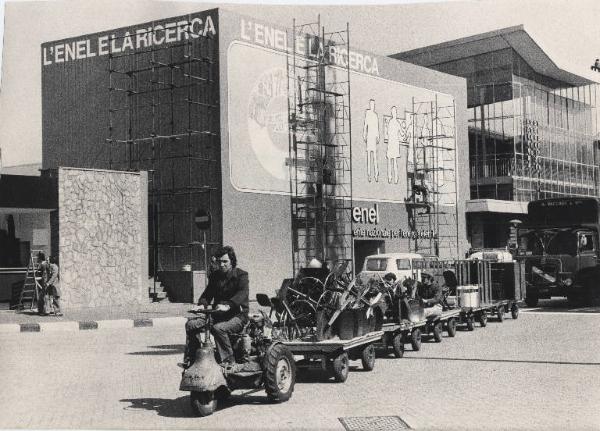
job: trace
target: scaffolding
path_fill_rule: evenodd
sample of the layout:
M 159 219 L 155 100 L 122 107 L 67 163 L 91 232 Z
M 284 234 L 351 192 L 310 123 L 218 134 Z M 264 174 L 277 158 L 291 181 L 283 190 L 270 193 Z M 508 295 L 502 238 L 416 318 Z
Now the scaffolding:
M 407 171 L 409 177 L 406 204 L 408 215 L 409 227 L 413 233 L 410 243 L 410 251 L 429 256 L 435 256 L 448 258 L 458 256 L 458 226 L 457 203 L 455 106 L 453 100 L 441 100 L 437 94 L 432 101 L 420 101 L 412 100 L 412 110 L 409 114 L 412 124 L 412 134 L 407 161 Z
M 352 228 L 351 118 L 350 111 L 350 61 L 344 67 L 334 66 L 329 54 L 333 48 L 338 53 L 349 53 L 349 26 L 344 31 L 326 32 L 319 19 L 314 23 L 297 25 L 294 19 L 291 49 L 287 56 L 290 188 L 293 266 L 295 273 L 313 258 L 318 258 L 326 262 L 346 261 L 351 270 L 353 253 Z
M 189 269 L 204 269 L 206 253 L 221 242 L 220 234 L 221 188 L 218 59 L 218 40 L 212 35 L 191 34 L 192 20 L 190 15 L 186 23 L 178 22 L 179 30 L 187 32 L 180 41 L 124 52 L 115 52 L 111 49 L 108 55 L 108 88 L 109 96 L 108 135 L 107 140 L 109 169 L 149 172 L 148 197 L 150 272 Z M 213 222 L 205 245 L 202 233 L 194 225 L 194 215 L 201 209 L 213 214 Z M 144 36 L 156 40 L 156 27 L 153 23 Z M 115 42 L 119 37 L 112 36 L 110 47 L 123 45 L 122 40 Z

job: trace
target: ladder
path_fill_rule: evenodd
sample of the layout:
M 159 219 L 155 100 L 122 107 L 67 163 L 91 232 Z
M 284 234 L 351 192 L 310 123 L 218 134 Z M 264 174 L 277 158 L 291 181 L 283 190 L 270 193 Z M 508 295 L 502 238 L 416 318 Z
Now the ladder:
M 26 301 L 30 303 L 29 309 L 32 310 L 37 307 L 38 297 L 39 294 L 43 289 L 41 282 L 42 281 L 42 277 L 36 273 L 41 263 L 38 260 L 38 253 L 43 252 L 43 250 L 32 250 L 31 252 L 28 266 L 22 289 L 19 296 L 19 300 L 15 308 L 19 311 L 24 309 Z

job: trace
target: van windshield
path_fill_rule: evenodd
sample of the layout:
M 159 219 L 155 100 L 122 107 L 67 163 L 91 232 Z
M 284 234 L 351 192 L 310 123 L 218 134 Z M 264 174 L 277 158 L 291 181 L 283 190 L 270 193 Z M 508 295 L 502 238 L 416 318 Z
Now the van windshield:
M 410 259 L 396 259 L 396 263 L 398 271 L 399 270 L 410 270 L 411 268 Z
M 387 259 L 383 258 L 369 258 L 371 259 L 367 259 L 366 268 L 367 271 L 383 271 L 387 270 Z

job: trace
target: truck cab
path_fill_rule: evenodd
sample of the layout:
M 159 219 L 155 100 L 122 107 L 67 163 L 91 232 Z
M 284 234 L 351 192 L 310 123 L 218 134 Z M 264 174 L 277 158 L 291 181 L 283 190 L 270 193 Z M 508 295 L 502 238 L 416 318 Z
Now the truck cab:
M 583 299 L 591 300 L 597 290 L 593 286 L 594 282 L 600 274 L 598 266 L 598 256 L 599 242 L 598 229 L 591 226 L 571 226 L 564 227 L 520 229 L 518 239 L 517 258 L 525 261 L 527 290 L 525 302 L 530 306 L 536 306 L 539 299 L 549 298 L 553 296 L 565 296 L 576 303 Z

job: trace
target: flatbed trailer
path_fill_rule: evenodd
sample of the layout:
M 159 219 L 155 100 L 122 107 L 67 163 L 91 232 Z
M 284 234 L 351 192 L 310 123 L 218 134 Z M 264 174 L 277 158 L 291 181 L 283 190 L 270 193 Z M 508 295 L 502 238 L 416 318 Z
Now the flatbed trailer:
M 404 345 L 410 343 L 414 351 L 419 351 L 421 347 L 421 338 L 423 334 L 432 334 L 436 342 L 442 342 L 442 333 L 445 328 L 449 337 L 455 337 L 457 325 L 460 320 L 462 310 L 458 308 L 443 311 L 441 315 L 414 322 L 403 320 L 400 322 L 389 322 L 383 324 L 382 329 L 384 333 L 381 342 L 378 346 L 387 349 L 391 348 L 394 354 L 398 359 L 404 356 Z
M 460 322 L 466 325 L 467 330 L 471 331 L 474 330 L 474 322 L 478 321 L 481 327 L 487 326 L 488 317 L 494 314 L 499 322 L 503 322 L 505 313 L 510 312 L 513 319 L 517 319 L 520 311 L 518 300 L 499 300 L 483 304 L 477 307 L 462 307 L 460 310 Z
M 367 371 L 371 371 L 374 367 L 375 363 L 375 350 L 374 345 L 381 340 L 384 332 L 381 330 L 368 333 L 360 336 L 345 340 L 337 338 L 319 341 L 303 341 L 299 340 L 287 341 L 281 342 L 288 347 L 294 356 L 302 356 L 302 359 L 296 361 L 297 368 L 302 369 L 320 369 L 326 372 L 338 382 L 343 382 L 347 379 L 349 368 L 349 360 L 361 360 L 363 368 Z
M 439 283 L 457 290 L 455 307 L 460 310 L 459 323 L 465 324 L 468 330 L 473 330 L 475 321 L 479 322 L 481 327 L 486 327 L 489 315 L 495 315 L 498 321 L 502 322 L 506 313 L 510 312 L 514 320 L 519 316 L 519 305 L 524 297 L 524 266 L 518 262 L 498 262 L 482 259 L 484 260 L 455 260 L 423 261 L 418 263 L 418 268 L 431 272 Z M 471 298 L 461 303 L 458 289 L 471 287 L 476 288 L 478 293 L 475 301 Z

